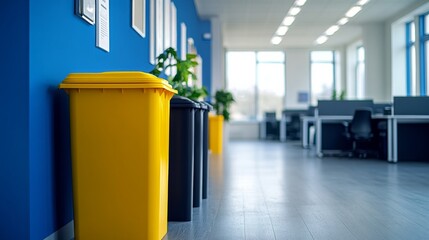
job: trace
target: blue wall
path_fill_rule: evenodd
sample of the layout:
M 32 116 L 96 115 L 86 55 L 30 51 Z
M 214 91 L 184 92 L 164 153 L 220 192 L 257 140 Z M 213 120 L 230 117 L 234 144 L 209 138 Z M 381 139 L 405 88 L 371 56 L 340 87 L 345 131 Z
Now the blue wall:
M 29 125 L 29 129 L 19 129 L 23 135 L 17 141 L 17 146 L 26 148 L 22 152 L 22 161 L 28 166 L 18 169 L 22 172 L 22 180 L 26 180 L 27 186 L 22 191 L 23 199 L 29 200 L 30 212 L 29 216 L 30 230 L 30 239 L 42 239 L 54 232 L 73 219 L 70 149 L 68 111 L 68 99 L 65 93 L 57 89 L 58 84 L 71 72 L 91 72 L 121 70 L 134 70 L 149 71 L 153 68 L 149 61 L 149 38 L 141 38 L 131 27 L 131 1 L 110 0 L 110 53 L 95 47 L 95 27 L 88 24 L 73 14 L 74 5 L 73 1 L 44 0 L 40 1 L 32 0 L 30 4 L 29 20 L 30 24 L 29 56 L 22 56 L 23 62 L 29 61 L 29 73 L 21 70 L 23 63 L 11 66 L 11 73 L 20 70 L 20 79 L 26 86 L 27 91 L 16 82 L 11 82 L 14 88 L 19 88 L 23 95 L 12 94 L 14 98 L 19 98 L 23 106 L 16 106 L 17 109 L 22 109 L 21 115 L 14 117 L 27 123 L 15 123 L 21 128 Z M 204 61 L 204 84 L 210 87 L 210 41 L 202 41 L 202 34 L 210 31 L 210 23 L 199 20 L 192 0 L 175 0 L 178 16 L 178 25 L 182 22 L 186 23 L 189 37 L 194 38 L 195 44 Z M 21 34 L 28 34 L 28 27 Z M 30 185 L 28 194 L 28 177 Z M 28 216 L 22 219 L 28 221 Z M 16 133 L 12 129 L 9 133 Z M 29 239 L 24 237 L 15 239 Z M 16 16 L 10 19 L 16 20 Z M 22 39 L 28 39 L 28 35 Z M 3 185 L 1 189 L 4 195 Z
M 205 33 L 211 33 L 211 25 L 209 21 L 200 21 L 197 15 L 196 9 L 193 3 L 193 0 L 173 0 L 177 8 L 178 25 L 178 39 L 180 39 L 180 23 L 185 22 L 187 29 L 187 38 L 193 38 L 199 54 L 203 59 L 203 84 L 207 89 L 210 94 L 211 91 L 211 40 L 203 40 L 202 35 Z M 179 49 L 180 51 L 180 44 L 178 44 Z
M 29 233 L 29 179 L 28 175 L 29 171 L 28 146 L 29 139 L 28 132 L 28 112 L 29 106 L 28 85 L 29 71 L 28 66 L 29 46 L 29 21 L 28 17 L 29 10 L 28 1 L 24 0 L 6 1 L 2 2 L 2 12 L 0 15 L 0 32 L 1 32 L 0 43 L 0 135 L 0 239 L 28 239 Z M 17 13 L 23 16 L 17 17 Z

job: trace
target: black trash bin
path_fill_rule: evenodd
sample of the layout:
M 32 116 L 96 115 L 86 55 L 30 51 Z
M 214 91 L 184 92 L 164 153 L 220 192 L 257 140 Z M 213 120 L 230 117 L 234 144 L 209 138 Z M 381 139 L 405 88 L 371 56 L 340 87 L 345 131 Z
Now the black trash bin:
M 213 109 L 212 105 L 209 104 L 205 102 L 201 102 L 203 111 L 203 127 L 202 156 L 202 199 L 207 199 L 208 185 L 208 122 L 209 122 L 208 118 L 209 112 Z
M 184 97 L 179 96 L 175 96 L 171 99 L 170 108 L 170 129 L 169 164 L 169 176 L 168 199 L 168 221 L 191 221 L 192 217 L 193 199 L 193 181 L 194 159 L 194 129 L 195 111 L 200 108 L 196 103 Z
M 203 116 L 205 105 L 199 102 L 196 102 L 197 107 L 195 110 L 195 127 L 194 134 L 195 132 L 194 143 L 194 164 L 193 197 L 193 207 L 199 207 L 202 199 L 202 181 L 203 167 L 202 163 L 203 159 Z

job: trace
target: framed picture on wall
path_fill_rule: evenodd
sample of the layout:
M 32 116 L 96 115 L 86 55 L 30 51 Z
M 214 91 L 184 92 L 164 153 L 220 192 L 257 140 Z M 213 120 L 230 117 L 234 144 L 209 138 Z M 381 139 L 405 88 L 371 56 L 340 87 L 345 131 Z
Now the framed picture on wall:
M 146 33 L 145 30 L 145 23 L 146 25 L 145 18 L 146 4 L 146 0 L 132 0 L 132 28 L 140 35 L 144 38 Z
M 155 39 L 155 17 L 156 13 L 155 8 L 155 0 L 149 0 L 149 45 L 149 60 L 151 64 L 155 64 Z
M 182 22 L 180 26 L 181 26 L 181 44 L 180 42 L 181 49 L 181 53 L 180 55 L 181 59 L 185 60 L 186 59 L 187 49 L 188 44 L 187 43 L 187 29 L 186 24 Z
M 172 48 L 177 49 L 177 10 L 175 5 L 172 1 L 171 6 L 171 42 L 171 47 L 174 47 Z
M 165 0 L 164 5 L 164 45 L 164 49 L 171 47 L 171 0 Z
M 90 24 L 93 25 L 95 24 L 95 16 L 96 14 L 95 0 L 75 0 L 75 10 L 76 14 Z
M 155 9 L 156 16 L 155 23 L 156 24 L 155 29 L 155 50 L 156 48 L 155 55 L 157 56 L 161 54 L 164 50 L 164 0 L 156 0 Z

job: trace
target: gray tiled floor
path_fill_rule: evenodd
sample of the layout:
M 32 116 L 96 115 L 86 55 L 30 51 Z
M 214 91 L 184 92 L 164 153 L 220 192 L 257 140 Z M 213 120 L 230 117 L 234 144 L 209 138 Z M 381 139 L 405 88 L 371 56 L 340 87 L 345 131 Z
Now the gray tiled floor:
M 210 183 L 209 198 L 203 201 L 201 208 L 194 208 L 193 221 L 182 223 L 169 223 L 169 231 L 165 239 L 171 240 L 182 239 L 256 239 L 260 240 L 279 239 L 324 239 L 328 240 L 369 239 L 429 239 L 429 163 L 403 162 L 392 164 L 380 160 L 336 158 L 316 158 L 313 150 L 304 150 L 296 143 L 262 142 L 230 142 L 223 157 L 212 155 L 210 161 Z

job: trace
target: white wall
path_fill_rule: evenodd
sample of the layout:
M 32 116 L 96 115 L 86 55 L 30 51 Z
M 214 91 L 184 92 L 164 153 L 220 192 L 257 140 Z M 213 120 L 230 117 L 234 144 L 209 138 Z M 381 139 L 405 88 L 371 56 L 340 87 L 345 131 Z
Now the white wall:
M 406 59 L 405 36 L 405 30 L 404 23 L 400 21 L 395 23 L 391 25 L 391 29 L 390 33 L 391 39 L 391 48 L 389 52 L 391 57 L 390 66 L 386 67 L 391 70 L 389 75 L 391 79 L 391 88 L 392 96 L 406 96 Z
M 308 92 L 310 97 L 310 50 L 306 49 L 288 49 L 285 51 L 286 57 L 286 66 L 285 71 L 286 85 L 286 94 L 284 106 L 289 109 L 306 108 L 308 107 L 308 103 L 298 103 L 298 92 Z
M 414 19 L 414 17 L 429 11 L 429 2 L 425 1 L 420 1 L 420 2 L 401 12 L 387 22 L 385 32 L 390 38 L 386 41 L 387 49 L 386 59 L 389 59 L 385 67 L 387 72 L 386 76 L 391 80 L 391 90 L 392 96 L 402 96 L 406 95 L 406 65 L 405 32 L 405 23 Z
M 362 31 L 362 38 L 363 44 L 365 51 L 365 98 L 372 99 L 376 102 L 382 102 L 389 101 L 390 99 L 390 80 L 385 77 L 385 50 L 386 52 L 385 43 L 385 29 L 383 23 L 373 23 L 364 25 Z
M 225 87 L 225 78 L 224 80 L 225 74 L 225 51 L 223 45 L 223 30 L 222 23 L 220 19 L 216 17 L 211 19 L 212 37 L 212 59 L 211 63 L 212 67 L 212 75 L 211 79 L 212 79 L 211 88 L 212 94 L 211 92 L 212 97 L 216 91 Z
M 258 122 L 254 121 L 250 122 L 229 122 L 229 139 L 234 140 L 257 140 L 259 137 L 259 126 Z
M 362 45 L 363 45 L 362 41 L 357 41 L 355 42 L 350 44 L 346 47 L 346 51 L 345 53 L 346 57 L 346 61 L 344 64 L 346 72 L 345 75 L 346 75 L 346 79 L 345 80 L 346 84 L 345 89 L 346 89 L 347 99 L 355 99 L 356 97 L 356 66 L 357 52 L 357 48 Z

